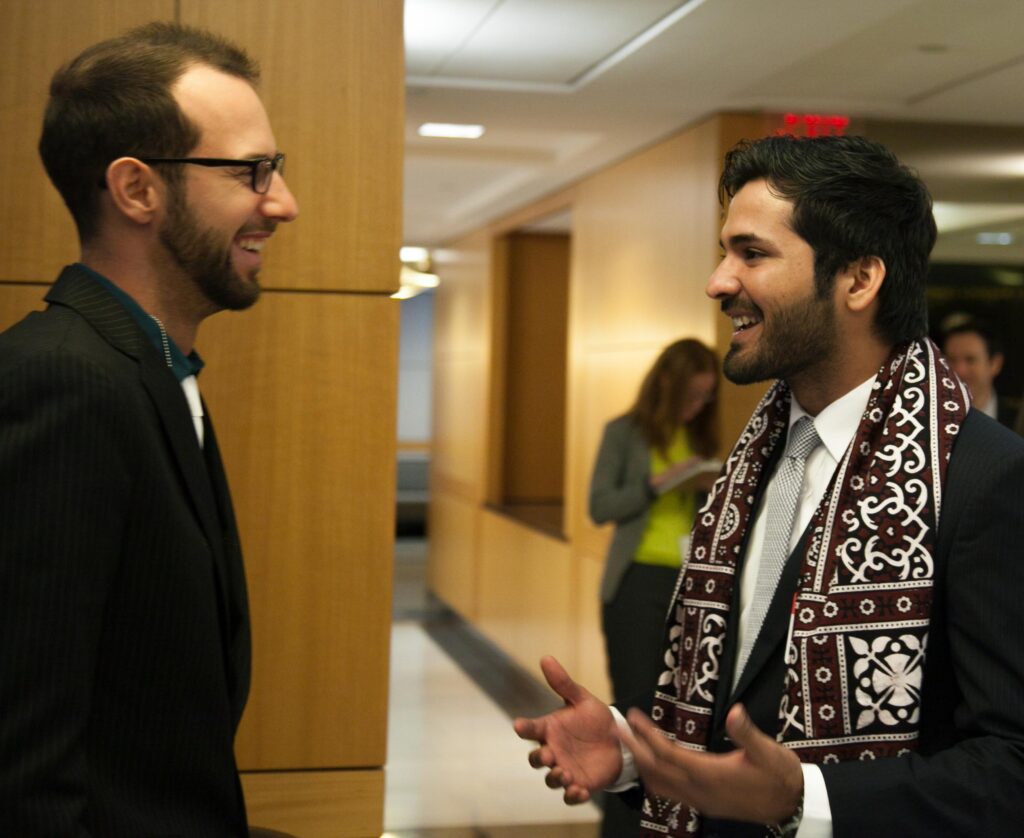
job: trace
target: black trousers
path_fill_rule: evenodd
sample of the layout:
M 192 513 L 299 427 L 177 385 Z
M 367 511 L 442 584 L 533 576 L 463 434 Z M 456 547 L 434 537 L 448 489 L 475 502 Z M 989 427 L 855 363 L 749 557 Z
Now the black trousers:
M 601 612 L 609 672 L 615 701 L 623 701 L 638 695 L 651 693 L 663 668 L 664 635 L 667 612 L 679 572 L 677 568 L 640 564 L 634 562 L 627 571 L 612 602 L 604 604 Z M 617 794 L 606 794 L 601 833 L 602 838 L 634 838 L 639 832 L 639 811 L 626 804 Z

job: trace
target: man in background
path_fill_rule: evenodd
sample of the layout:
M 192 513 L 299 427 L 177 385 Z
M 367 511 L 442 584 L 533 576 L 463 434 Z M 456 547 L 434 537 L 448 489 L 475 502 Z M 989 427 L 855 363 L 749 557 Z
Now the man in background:
M 258 67 L 241 49 L 208 32 L 157 22 L 91 47 L 55 73 L 39 146 L 45 168 L 75 219 L 82 259 L 62 272 L 46 297 L 48 309 L 31 314 L 0 337 L 0 833 L 20 836 L 245 836 L 249 830 L 232 745 L 250 685 L 250 634 L 245 579 L 232 506 L 215 436 L 196 382 L 203 363 L 193 348 L 200 322 L 218 310 L 247 308 L 258 299 L 261 252 L 279 223 L 294 220 L 298 207 L 283 179 L 283 160 L 256 90 Z
M 666 626 L 663 670 L 652 694 L 634 701 L 627 727 L 550 657 L 541 662 L 546 678 L 567 706 L 545 717 L 515 720 L 517 734 L 540 743 L 528 759 L 570 803 L 582 802 L 598 789 L 642 783 L 642 834 L 838 838 L 1013 834 L 1024 816 L 1024 649 L 1011 638 L 1022 636 L 1024 441 L 970 405 L 966 389 L 928 339 L 924 281 L 936 231 L 929 194 L 919 179 L 884 148 L 861 137 L 772 138 L 742 144 L 728 154 L 720 188 L 729 208 L 721 236 L 723 258 L 706 286 L 734 327 L 724 374 L 738 384 L 778 378 L 751 417 L 694 526 L 689 555 Z
M 943 352 L 953 369 L 969 388 L 974 407 L 1007 427 L 1014 428 L 1018 413 L 1008 401 L 999 399 L 993 383 L 1002 370 L 1005 358 L 1000 340 L 988 325 L 977 320 L 970 319 L 959 322 L 943 333 Z

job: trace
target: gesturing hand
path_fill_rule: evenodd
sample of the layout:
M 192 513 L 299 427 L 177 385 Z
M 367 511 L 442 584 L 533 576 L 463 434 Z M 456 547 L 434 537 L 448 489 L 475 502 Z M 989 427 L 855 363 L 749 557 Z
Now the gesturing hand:
M 691 806 L 705 816 L 770 824 L 783 822 L 794 814 L 803 799 L 803 775 L 798 756 L 760 731 L 751 720 L 742 705 L 734 705 L 726 718 L 726 730 L 738 750 L 723 754 L 692 751 L 669 741 L 647 716 L 635 709 L 629 711 L 628 720 L 634 735 L 623 734 L 623 741 L 634 755 L 636 766 L 647 789 L 657 795 Z
M 622 766 L 621 750 L 613 716 L 607 705 L 573 680 L 554 657 L 543 657 L 541 667 L 548 684 L 565 702 L 565 707 L 544 716 L 532 719 L 516 718 L 513 727 L 520 738 L 537 741 L 540 746 L 529 753 L 529 763 L 535 768 L 549 768 L 544 782 L 552 789 L 564 789 L 563 798 L 567 804 L 579 804 L 590 799 L 591 793 L 613 784 L 620 774 Z

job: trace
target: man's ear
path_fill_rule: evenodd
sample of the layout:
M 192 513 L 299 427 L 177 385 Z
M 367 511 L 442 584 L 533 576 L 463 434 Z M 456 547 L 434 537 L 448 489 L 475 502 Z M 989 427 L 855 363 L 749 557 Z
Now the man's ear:
M 997 377 L 1000 373 L 1004 365 L 1005 357 L 1002 352 L 997 352 L 992 355 L 990 362 L 990 368 L 992 371 L 993 378 Z
M 106 171 L 107 190 L 115 207 L 123 216 L 140 225 L 150 224 L 164 204 L 165 187 L 150 167 L 136 159 L 131 157 L 121 157 L 109 164 Z
M 883 260 L 877 256 L 866 256 L 858 259 L 848 265 L 840 275 L 847 281 L 843 283 L 844 302 L 850 311 L 859 312 L 866 311 L 877 298 L 886 276 L 886 268 Z

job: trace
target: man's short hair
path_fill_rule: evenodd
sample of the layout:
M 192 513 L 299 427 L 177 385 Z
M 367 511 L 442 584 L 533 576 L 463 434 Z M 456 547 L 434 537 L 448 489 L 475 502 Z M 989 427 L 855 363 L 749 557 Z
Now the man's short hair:
M 92 46 L 58 70 L 51 82 L 38 151 L 49 176 L 68 207 L 84 243 L 97 233 L 99 193 L 105 185 L 106 166 L 120 157 L 184 157 L 199 143 L 199 128 L 182 113 L 170 89 L 189 67 L 202 63 L 255 84 L 260 76 L 258 66 L 243 50 L 213 33 L 172 23 L 153 22 Z M 171 188 L 177 186 L 183 175 L 169 166 L 163 176 Z
M 1003 342 L 995 330 L 985 321 L 975 318 L 956 320 L 953 326 L 946 327 L 942 333 L 942 342 L 944 347 L 950 337 L 960 334 L 975 334 L 979 336 L 985 345 L 989 359 L 999 354 L 1003 354 Z
M 821 296 L 831 291 L 837 273 L 861 257 L 877 256 L 885 263 L 886 275 L 880 291 L 875 331 L 890 344 L 923 337 L 927 332 L 925 285 L 929 256 L 936 238 L 931 196 L 920 178 L 880 144 L 859 136 L 831 136 L 812 138 L 777 136 L 741 143 L 727 153 L 718 191 L 723 204 L 749 182 L 764 178 L 773 194 L 793 202 L 792 227 L 814 250 L 815 286 Z

